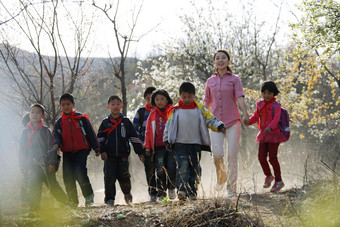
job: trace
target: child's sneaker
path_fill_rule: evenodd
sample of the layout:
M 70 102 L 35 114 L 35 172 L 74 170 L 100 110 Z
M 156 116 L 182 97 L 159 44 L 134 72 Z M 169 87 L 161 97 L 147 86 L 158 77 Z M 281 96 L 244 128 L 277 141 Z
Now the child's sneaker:
M 169 199 L 174 200 L 176 198 L 176 194 L 175 189 L 169 189 Z
M 161 202 L 167 197 L 163 196 L 159 196 L 158 199 L 159 202 Z
M 94 202 L 94 195 L 92 192 L 92 194 L 86 197 L 85 200 L 85 206 L 91 206 Z
M 106 202 L 106 203 L 108 206 L 112 206 L 113 208 L 114 204 L 114 200 L 111 199 Z
M 270 192 L 276 192 L 280 190 L 285 186 L 283 182 L 281 181 L 279 182 L 275 182 L 275 183 L 271 189 Z
M 190 194 L 189 196 L 189 200 L 191 200 L 192 201 L 197 200 L 197 196 L 193 194 Z
M 224 184 L 220 184 L 216 183 L 215 190 L 218 192 L 222 191 L 222 190 L 224 186 Z
M 181 201 L 185 201 L 186 199 L 186 193 L 182 191 L 179 191 L 177 194 L 178 199 Z
M 228 189 L 227 192 L 227 197 L 230 198 L 235 197 L 237 195 L 235 191 L 231 189 Z
M 131 193 L 127 194 L 125 194 L 124 197 L 125 201 L 127 204 L 131 204 L 132 202 L 132 200 L 133 198 Z
M 265 181 L 263 187 L 264 188 L 269 188 L 271 186 L 271 182 L 275 179 L 274 176 L 266 176 Z
M 156 202 L 157 200 L 157 195 L 152 195 L 154 196 L 150 196 L 150 202 Z

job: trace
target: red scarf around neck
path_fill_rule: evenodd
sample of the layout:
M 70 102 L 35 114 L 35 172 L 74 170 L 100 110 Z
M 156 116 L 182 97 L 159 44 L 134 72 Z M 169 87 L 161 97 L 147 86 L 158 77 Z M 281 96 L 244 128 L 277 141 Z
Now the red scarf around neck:
M 42 128 L 43 124 L 43 123 L 42 119 L 36 128 L 33 127 L 31 120 L 27 125 L 31 130 L 32 128 L 32 131 L 27 142 L 25 146 L 28 147 L 36 131 L 40 128 Z
M 62 113 L 62 117 L 63 119 L 67 119 L 70 118 L 73 123 L 76 124 L 77 124 L 77 121 L 75 120 L 78 120 L 84 117 L 88 119 L 89 121 L 89 116 L 85 114 L 76 116 L 76 112 L 77 111 L 73 110 L 70 115 L 66 114 L 63 111 Z
M 268 120 L 267 119 L 266 113 L 267 115 L 266 107 L 275 101 L 276 101 L 276 98 L 275 97 L 270 100 L 268 101 L 263 100 L 263 104 L 261 107 L 260 106 L 259 113 L 262 113 L 263 117 L 263 121 L 264 123 Z
M 124 117 L 119 118 L 117 122 L 115 119 L 114 119 L 110 117 L 109 116 L 109 120 L 113 123 L 113 127 L 112 125 L 111 127 L 106 129 L 102 131 L 99 132 L 108 132 L 107 135 L 107 136 L 118 127 L 118 125 L 122 122 L 123 118 Z
M 151 107 L 147 104 L 145 104 L 144 108 L 150 112 L 151 112 L 153 107 Z
M 177 106 L 173 106 L 170 108 L 169 109 L 167 112 L 167 116 L 169 116 L 169 115 L 172 111 L 174 109 L 195 109 L 197 106 L 196 102 L 194 100 L 191 104 L 187 105 L 184 105 L 181 99 L 178 101 L 178 105 Z
M 163 113 L 157 106 L 153 108 L 156 109 L 154 110 L 158 112 L 157 113 L 167 121 L 167 112 L 170 111 L 168 110 L 172 108 L 172 106 L 173 105 L 169 104 L 165 107 L 165 111 Z

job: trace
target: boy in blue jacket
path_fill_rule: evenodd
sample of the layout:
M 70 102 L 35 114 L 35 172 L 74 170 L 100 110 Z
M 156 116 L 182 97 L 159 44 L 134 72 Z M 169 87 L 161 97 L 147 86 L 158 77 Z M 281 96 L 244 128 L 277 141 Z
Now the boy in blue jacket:
M 65 93 L 60 98 L 60 106 L 62 111 L 62 115 L 55 123 L 53 132 L 54 142 L 54 148 L 59 149 L 60 148 L 63 153 L 63 178 L 67 194 L 71 203 L 77 208 L 79 202 L 77 193 L 76 182 L 78 182 L 85 200 L 85 206 L 90 206 L 94 201 L 94 194 L 87 172 L 87 158 L 91 149 L 95 150 L 98 157 L 99 153 L 99 144 L 95 133 L 87 115 L 83 115 L 77 112 L 73 109 L 75 105 L 73 95 Z
M 100 148 L 101 158 L 104 162 L 104 174 L 105 196 L 104 201 L 107 205 L 114 206 L 114 202 L 116 194 L 115 182 L 118 180 L 126 202 L 128 204 L 132 203 L 131 184 L 128 158 L 130 154 L 130 148 L 129 141 L 132 143 L 135 153 L 139 155 L 140 160 L 144 163 L 143 148 L 141 142 L 137 135 L 136 131 L 133 126 L 131 121 L 120 113 L 122 106 L 123 108 L 122 101 L 118 96 L 111 96 L 109 99 L 107 108 L 110 109 L 110 115 L 103 120 L 99 128 L 97 136 L 100 143 Z

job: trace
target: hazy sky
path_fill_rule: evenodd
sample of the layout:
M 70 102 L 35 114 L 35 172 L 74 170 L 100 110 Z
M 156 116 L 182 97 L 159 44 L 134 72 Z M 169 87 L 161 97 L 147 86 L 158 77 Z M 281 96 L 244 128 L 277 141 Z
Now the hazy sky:
M 153 28 L 155 28 L 145 36 L 138 42 L 133 42 L 130 51 L 130 56 L 144 57 L 153 50 L 154 45 L 160 45 L 167 40 L 181 35 L 182 24 L 178 16 L 192 12 L 195 8 L 190 4 L 191 0 L 121 0 L 118 21 L 119 29 L 124 29 L 128 27 L 128 22 L 131 21 L 131 10 L 134 5 L 139 5 L 143 2 L 142 11 L 136 29 L 135 33 L 137 37 Z M 109 51 L 112 56 L 117 55 L 115 48 L 115 39 L 113 35 L 113 28 L 112 24 L 104 15 L 101 11 L 91 6 L 93 0 L 84 0 L 84 5 L 86 9 L 86 13 L 90 18 L 92 14 L 95 17 L 93 31 L 91 35 L 91 41 L 87 46 L 91 51 L 91 56 L 100 56 L 107 57 Z M 269 26 L 274 23 L 279 11 L 280 0 L 254 0 L 254 13 L 256 14 L 258 21 L 266 21 Z M 220 9 L 219 15 L 224 18 L 223 11 L 231 12 L 239 18 L 237 15 L 241 15 L 242 11 L 242 5 L 252 0 L 230 0 L 226 1 L 220 0 L 194 0 L 195 5 L 205 7 L 211 2 L 216 8 Z M 289 12 L 292 10 L 296 13 L 294 5 L 299 0 L 282 0 L 281 25 L 281 34 L 284 34 L 288 29 L 288 20 L 294 20 L 294 16 Z M 30 45 L 27 41 L 15 40 L 21 48 L 28 50 Z M 70 5 L 68 8 L 72 13 L 72 15 L 77 15 L 78 12 L 72 12 L 72 8 L 75 4 L 74 1 L 63 0 Z M 12 38 L 19 38 L 18 31 L 12 30 L 8 30 L 13 32 Z M 97 4 L 102 6 L 107 0 L 96 0 Z M 44 54 L 49 54 L 49 49 L 47 45 L 43 50 Z M 67 44 L 73 43 L 71 39 Z M 118 1 L 112 1 L 114 5 Z M 68 37 L 72 38 L 74 36 L 70 35 Z M 3 10 L 1 18 L 4 14 Z M 238 23 L 237 18 L 235 23 Z

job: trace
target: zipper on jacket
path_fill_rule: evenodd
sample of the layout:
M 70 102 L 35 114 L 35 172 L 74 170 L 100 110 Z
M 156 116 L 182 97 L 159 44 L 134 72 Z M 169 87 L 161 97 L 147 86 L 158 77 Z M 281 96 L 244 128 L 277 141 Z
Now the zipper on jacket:
M 117 132 L 118 134 L 118 129 L 119 125 L 118 125 L 115 131 L 116 133 L 115 132 L 116 138 L 116 155 L 118 158 L 118 136 Z
M 70 117 L 69 120 L 71 133 L 72 147 L 72 151 L 74 151 L 74 143 L 73 139 L 72 126 L 72 122 Z

